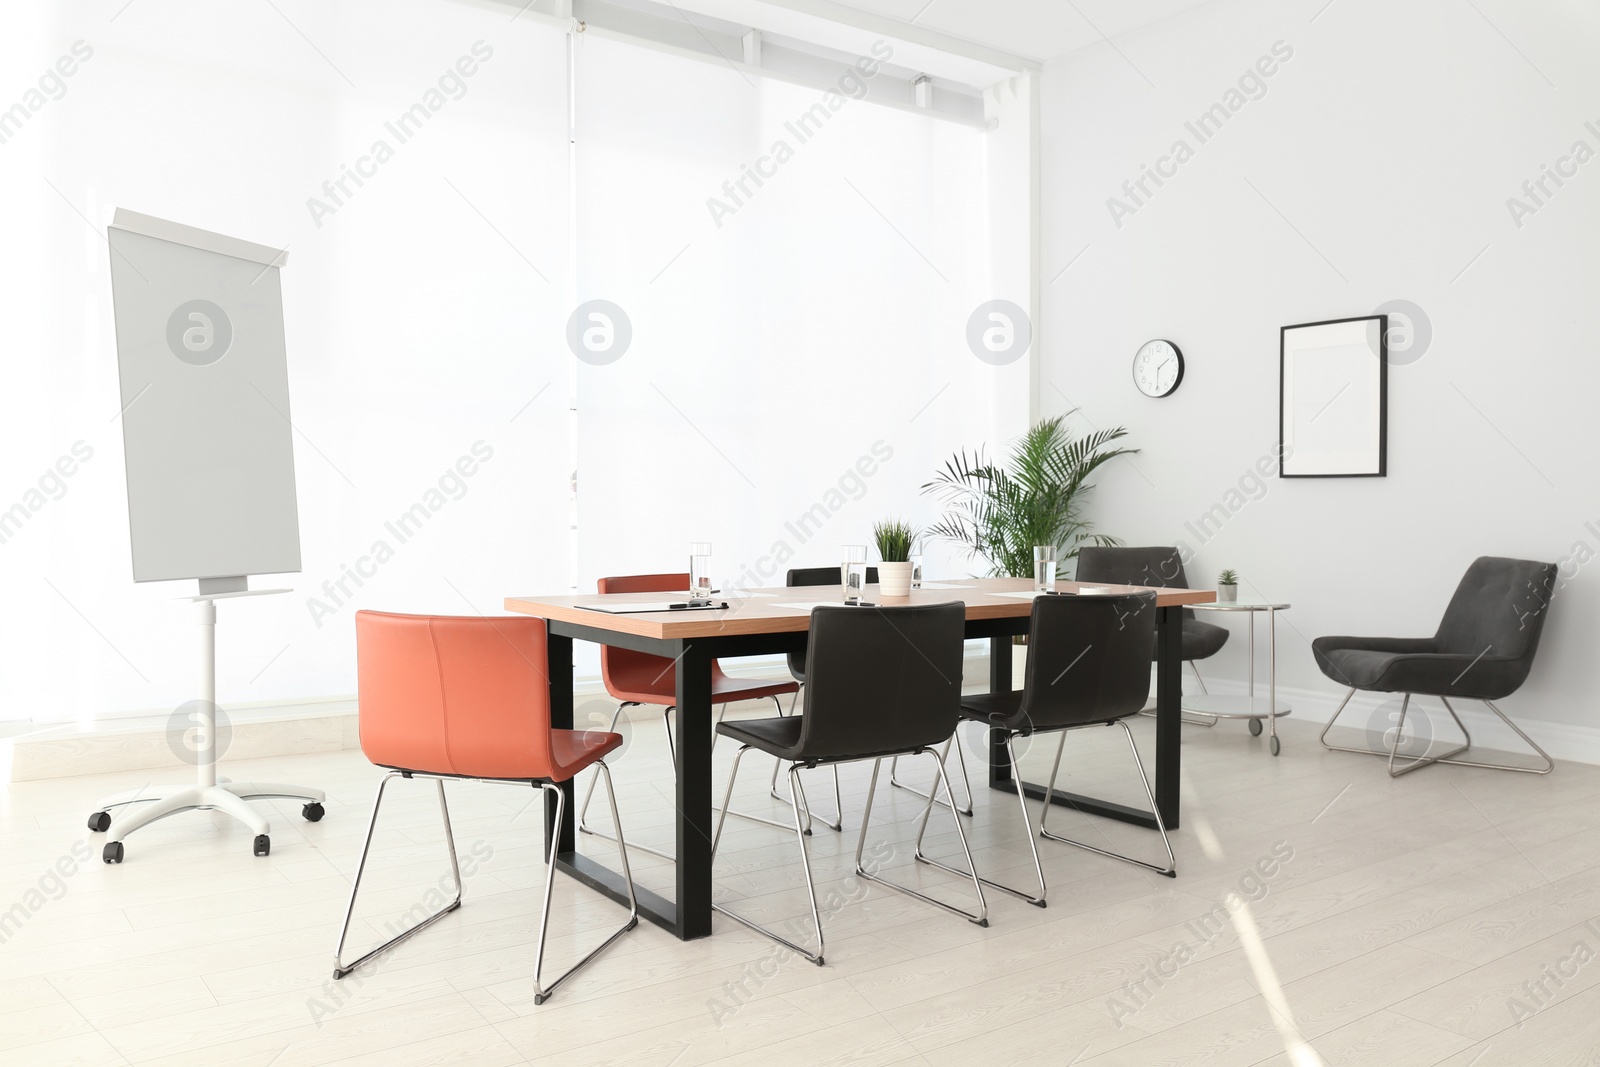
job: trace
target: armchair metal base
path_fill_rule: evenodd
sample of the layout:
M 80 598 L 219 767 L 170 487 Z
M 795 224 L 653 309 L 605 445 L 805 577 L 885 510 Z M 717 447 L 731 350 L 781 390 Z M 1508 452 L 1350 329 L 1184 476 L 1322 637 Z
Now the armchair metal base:
M 1471 735 L 1447 698 L 1440 696 L 1441 700 L 1464 737 L 1464 743 L 1437 756 L 1405 757 L 1398 755 L 1404 741 L 1404 724 L 1412 693 L 1404 693 L 1400 716 L 1387 752 L 1331 744 L 1327 739 L 1328 734 L 1358 690 L 1352 687 L 1319 736 L 1320 743 L 1328 750 L 1386 757 L 1390 778 L 1396 778 L 1427 765 L 1443 764 L 1544 775 L 1555 769 L 1551 757 L 1491 701 L 1486 699 L 1481 701 L 1530 747 L 1543 765 L 1525 766 L 1453 758 L 1468 751 L 1472 745 Z
M 803 794 L 799 790 L 799 772 L 805 764 L 795 763 L 789 769 L 791 787 L 802 803 L 794 808 L 794 830 L 800 845 L 803 869 L 816 941 L 815 952 L 714 901 L 713 909 L 748 928 L 770 938 L 819 966 L 824 965 L 825 943 L 802 818 Z M 873 799 L 882 762 L 881 758 L 875 760 L 855 855 L 854 872 L 857 877 L 880 884 L 964 917 L 981 926 L 987 926 L 986 907 L 981 884 L 975 875 L 971 875 L 978 898 L 978 911 L 968 913 L 936 899 L 867 871 L 862 862 Z M 731 770 L 712 843 L 712 857 L 714 861 L 741 761 L 751 746 L 741 746 Z M 959 817 L 952 816 L 970 868 L 973 861 Z M 939 781 L 943 784 L 946 796 L 953 803 L 943 765 L 936 755 Z M 924 829 L 933 804 L 931 799 L 922 812 L 921 822 Z
M 397 777 L 424 778 L 433 776 L 391 771 L 380 783 L 336 947 L 333 977 L 337 981 L 461 907 L 463 887 L 442 778 L 435 777 L 445 837 L 455 889 L 454 899 L 438 911 L 348 964 L 341 961 L 384 793 L 388 784 Z M 551 834 L 543 901 L 534 972 L 535 1004 L 543 1004 L 563 982 L 589 963 L 638 923 L 638 906 L 617 811 L 613 784 L 607 765 L 601 760 L 596 762 L 597 773 L 605 776 L 614 826 L 618 829 L 617 844 L 630 904 L 629 917 L 624 925 L 546 986 L 542 984 L 542 971 L 560 835 Z M 554 825 L 561 825 L 565 795 L 558 785 L 542 781 L 538 787 L 555 800 Z

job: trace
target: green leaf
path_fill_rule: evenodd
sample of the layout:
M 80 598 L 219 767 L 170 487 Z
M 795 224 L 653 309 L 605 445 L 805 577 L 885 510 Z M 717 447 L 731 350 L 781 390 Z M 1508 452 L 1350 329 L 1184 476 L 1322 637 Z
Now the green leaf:
M 1094 533 L 1080 512 L 1093 484 L 1087 479 L 1106 462 L 1139 450 L 1111 446 L 1126 436 L 1126 429 L 1118 427 L 1074 438 L 1065 424 L 1074 411 L 1035 423 L 1013 447 L 1006 465 L 991 464 L 981 451 L 958 450 L 922 489 L 943 501 L 947 511 L 928 531 L 930 535 L 962 546 L 970 556 L 987 561 L 990 576 L 1031 577 L 1034 545 L 1057 545 L 1059 560 L 1075 558 L 1083 544 L 1112 545 L 1119 543 L 1114 537 Z

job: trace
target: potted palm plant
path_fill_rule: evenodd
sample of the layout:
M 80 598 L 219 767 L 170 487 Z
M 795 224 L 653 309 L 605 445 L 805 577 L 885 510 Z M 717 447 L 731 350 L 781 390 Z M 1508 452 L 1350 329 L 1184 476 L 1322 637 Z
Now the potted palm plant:
M 1038 422 L 1015 444 L 1005 464 L 991 463 L 981 451 L 958 451 L 923 491 L 943 499 L 946 514 L 928 532 L 957 544 L 989 564 L 989 576 L 1029 577 L 1033 572 L 1033 546 L 1056 545 L 1059 560 L 1075 559 L 1082 545 L 1118 545 L 1118 539 L 1092 532 L 1092 525 L 1081 513 L 1092 484 L 1087 480 L 1102 465 L 1119 456 L 1134 454 L 1139 450 L 1110 446 L 1127 435 L 1122 426 L 1075 438 L 1065 425 L 1070 413 Z
M 909 557 L 916 533 L 908 524 L 900 520 L 890 519 L 878 523 L 874 526 L 873 535 L 882 560 L 878 568 L 880 592 L 881 597 L 909 597 L 911 588 L 912 566 Z

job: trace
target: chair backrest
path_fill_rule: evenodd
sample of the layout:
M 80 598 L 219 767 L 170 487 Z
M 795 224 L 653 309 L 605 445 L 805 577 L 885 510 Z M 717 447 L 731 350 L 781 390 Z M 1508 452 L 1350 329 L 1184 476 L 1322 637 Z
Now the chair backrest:
M 1075 575 L 1077 581 L 1083 582 L 1163 588 L 1189 588 L 1181 556 L 1177 548 L 1168 546 L 1116 547 L 1089 546 L 1079 550 Z M 1193 610 L 1183 609 L 1184 618 L 1194 619 Z
M 1556 564 L 1488 556 L 1476 559 L 1464 575 L 1445 612 L 1435 637 L 1438 652 L 1476 656 L 1487 655 L 1525 660 L 1529 670 L 1536 651 L 1557 575 Z
M 842 585 L 841 567 L 837 566 L 826 567 L 794 568 L 787 570 L 785 587 Z M 788 653 L 788 667 L 795 680 L 804 682 L 806 669 L 806 652 L 802 650 Z M 868 566 L 865 580 L 869 585 L 879 582 L 877 568 Z
M 894 607 L 821 606 L 812 611 L 799 759 L 863 757 L 915 749 L 941 743 L 953 735 L 960 712 L 965 623 L 965 604 L 955 603 Z
M 362 610 L 355 614 L 359 705 L 358 718 L 361 747 L 368 758 L 380 766 L 425 773 L 490 778 L 539 778 L 553 775 L 545 620 L 528 617 L 460 617 L 405 615 Z
M 1022 707 L 1025 717 L 1018 728 L 1042 730 L 1134 714 L 1144 706 L 1150 689 L 1150 664 L 1156 638 L 1156 594 L 1142 593 L 1112 596 L 1039 596 L 1033 601 Z
M 610 693 L 620 701 L 622 691 L 637 692 L 643 685 L 666 695 L 672 694 L 675 686 L 674 660 L 667 657 L 606 645 L 601 645 L 601 668 L 602 682 Z M 677 592 L 687 598 L 690 578 L 688 572 L 666 573 L 603 577 L 598 580 L 598 593 Z

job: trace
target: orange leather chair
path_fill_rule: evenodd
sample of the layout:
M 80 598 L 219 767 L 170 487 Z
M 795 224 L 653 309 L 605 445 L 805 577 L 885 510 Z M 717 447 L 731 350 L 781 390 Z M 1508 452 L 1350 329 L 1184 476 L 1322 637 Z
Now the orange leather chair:
M 339 979 L 461 906 L 462 883 L 444 790 L 444 779 L 467 779 L 538 787 L 555 797 L 555 822 L 560 825 L 565 797 L 559 786 L 593 764 L 606 779 L 630 902 L 627 924 L 547 986 L 540 984 L 559 836 L 552 833 L 534 974 L 535 1003 L 543 1003 L 564 980 L 637 925 L 637 904 L 605 756 L 624 741 L 618 733 L 552 729 L 550 719 L 545 622 L 537 618 L 420 616 L 361 611 L 356 614 L 360 740 L 364 754 L 375 764 L 389 769 L 379 786 L 335 954 L 334 979 Z M 435 780 L 455 887 L 452 903 L 348 965 L 341 960 L 385 789 L 396 778 Z
M 662 706 L 669 749 L 676 763 L 671 721 L 676 699 L 676 665 L 673 659 L 618 647 L 601 646 L 601 678 L 609 694 L 620 702 L 610 724 L 613 731 L 623 710 L 631 706 L 649 705 Z M 786 715 L 778 696 L 796 694 L 800 685 L 794 681 L 739 680 L 729 677 L 715 660 L 712 666 L 712 703 L 721 705 L 719 724 L 729 702 L 772 698 L 779 716 Z M 681 593 L 687 597 L 690 575 L 686 572 L 604 577 L 598 580 L 598 593 Z M 592 778 L 579 812 L 579 831 L 611 840 L 610 836 L 587 825 L 586 816 L 595 783 Z M 671 853 L 638 843 L 634 847 L 671 860 Z M 735 812 L 731 814 L 783 826 L 770 820 Z

